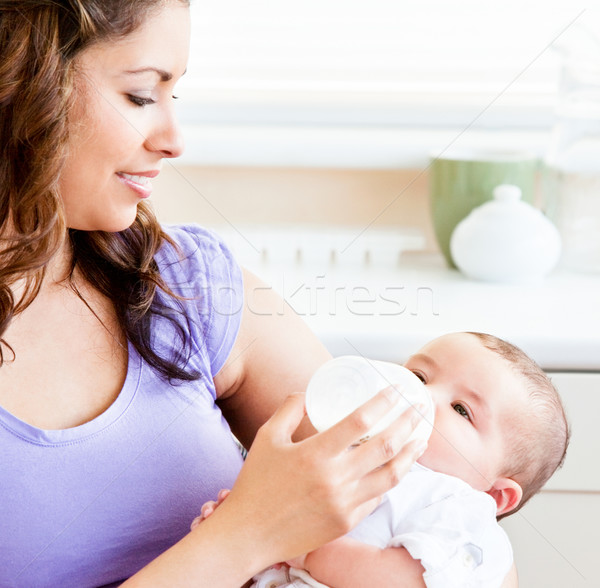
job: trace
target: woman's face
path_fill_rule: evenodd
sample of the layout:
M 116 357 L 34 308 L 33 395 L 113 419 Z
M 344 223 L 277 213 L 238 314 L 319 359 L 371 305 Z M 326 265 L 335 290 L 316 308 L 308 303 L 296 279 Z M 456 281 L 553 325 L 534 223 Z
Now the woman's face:
M 116 41 L 99 43 L 82 52 L 76 61 L 76 105 L 70 120 L 69 154 L 59 180 L 59 186 L 69 228 L 85 230 L 120 231 L 130 226 L 135 219 L 138 202 L 150 196 L 152 189 L 151 180 L 159 173 L 163 158 L 179 157 L 184 146 L 174 115 L 174 85 L 185 71 L 188 57 L 190 28 L 188 7 L 183 3 L 173 0 L 157 11 L 138 29 L 126 37 Z

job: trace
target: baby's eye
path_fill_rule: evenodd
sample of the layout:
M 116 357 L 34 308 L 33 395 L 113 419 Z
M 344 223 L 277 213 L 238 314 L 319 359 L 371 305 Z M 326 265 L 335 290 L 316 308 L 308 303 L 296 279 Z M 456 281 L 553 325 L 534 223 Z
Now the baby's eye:
M 419 378 L 419 380 L 425 384 L 426 384 L 426 379 L 424 375 L 418 371 L 414 370 L 412 370 L 413 374 Z
M 464 417 L 470 420 L 470 416 L 468 412 L 462 405 L 457 403 L 458 404 L 453 405 L 453 409 L 459 414 Z

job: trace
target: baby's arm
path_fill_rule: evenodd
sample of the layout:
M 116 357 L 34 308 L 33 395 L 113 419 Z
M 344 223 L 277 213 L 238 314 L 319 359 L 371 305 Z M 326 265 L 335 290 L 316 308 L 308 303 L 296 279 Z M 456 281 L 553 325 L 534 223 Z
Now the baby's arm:
M 348 537 L 341 537 L 306 555 L 304 567 L 316 580 L 333 588 L 363 588 L 367 586 L 387 586 L 397 588 L 425 588 L 423 577 L 424 569 L 418 560 L 413 559 L 406 549 L 397 547 L 381 549 L 358 541 Z

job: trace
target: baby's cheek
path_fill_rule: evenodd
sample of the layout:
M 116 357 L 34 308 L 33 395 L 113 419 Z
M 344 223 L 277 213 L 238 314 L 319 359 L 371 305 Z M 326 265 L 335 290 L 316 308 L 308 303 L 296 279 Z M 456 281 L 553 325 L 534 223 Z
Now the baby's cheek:
M 449 464 L 452 460 L 450 458 L 450 450 L 452 449 L 446 439 L 444 439 L 434 427 L 434 429 L 429 439 L 427 447 L 424 454 L 416 461 L 421 465 L 435 471 L 443 473 L 452 474 L 449 470 Z
M 438 469 L 434 466 L 436 462 L 436 444 L 432 433 L 432 435 L 428 441 L 427 447 L 424 453 L 417 459 L 417 463 L 421 465 L 430 469 Z

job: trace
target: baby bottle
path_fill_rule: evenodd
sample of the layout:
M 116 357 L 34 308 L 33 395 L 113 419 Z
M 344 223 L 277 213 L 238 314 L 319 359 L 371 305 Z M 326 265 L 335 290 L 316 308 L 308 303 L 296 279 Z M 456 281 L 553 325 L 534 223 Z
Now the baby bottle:
M 411 406 L 422 403 L 426 408 L 421 421 L 410 436 L 409 441 L 416 439 L 428 440 L 432 431 L 435 411 L 432 399 L 421 380 L 409 370 L 397 364 L 372 360 L 357 356 L 341 356 L 326 363 L 317 370 L 309 382 L 306 392 L 306 407 L 308 416 L 314 427 L 320 432 L 334 425 L 384 388 L 394 385 L 401 394 L 401 400 L 379 421 L 368 431 L 366 439 L 383 430 Z

